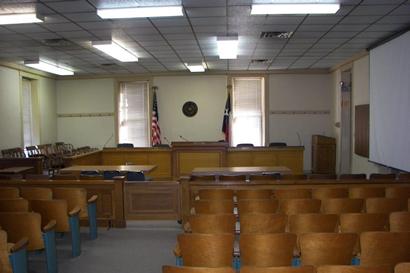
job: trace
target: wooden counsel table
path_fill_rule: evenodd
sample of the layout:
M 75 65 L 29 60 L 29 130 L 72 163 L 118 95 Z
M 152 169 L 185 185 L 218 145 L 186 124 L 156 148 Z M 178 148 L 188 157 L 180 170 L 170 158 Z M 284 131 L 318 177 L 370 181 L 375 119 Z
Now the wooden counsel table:
M 21 166 L 23 167 L 11 167 L 3 169 L 0 169 L 0 174 L 19 174 L 26 173 L 30 171 L 34 170 L 34 167 L 28 167 Z
M 250 175 L 262 175 L 285 174 L 289 174 L 292 172 L 289 168 L 282 166 L 261 166 L 257 167 L 251 166 L 245 167 L 221 167 L 199 168 L 194 168 L 192 172 L 192 176 L 215 176 L 215 180 L 218 181 L 220 176 L 237 176 L 246 175 L 246 182 L 250 182 Z
M 76 165 L 78 166 L 73 166 L 61 169 L 60 172 L 63 173 L 79 173 L 83 171 L 97 171 L 99 172 L 108 171 L 133 172 L 141 172 L 146 173 L 151 171 L 157 167 L 154 165 Z

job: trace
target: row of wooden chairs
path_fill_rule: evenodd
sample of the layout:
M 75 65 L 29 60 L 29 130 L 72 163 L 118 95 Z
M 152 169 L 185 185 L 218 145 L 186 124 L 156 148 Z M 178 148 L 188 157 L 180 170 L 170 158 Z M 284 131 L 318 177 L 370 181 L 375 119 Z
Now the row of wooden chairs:
M 28 238 L 22 238 L 15 243 L 8 243 L 7 231 L 0 229 L 0 273 L 27 273 L 27 256 L 26 249 L 28 242 Z
M 357 266 L 335 265 L 326 265 L 324 266 L 320 266 L 316 268 L 312 266 L 288 267 L 257 267 L 245 266 L 241 268 L 240 273 L 393 273 L 393 272 L 390 268 L 382 266 Z M 166 265 L 168 266 L 163 266 L 162 272 L 165 273 L 235 273 L 234 269 L 230 267 L 213 268 L 201 267 L 184 267 L 170 266 Z M 410 263 L 400 263 L 395 266 L 394 273 L 409 273 L 410 271 Z

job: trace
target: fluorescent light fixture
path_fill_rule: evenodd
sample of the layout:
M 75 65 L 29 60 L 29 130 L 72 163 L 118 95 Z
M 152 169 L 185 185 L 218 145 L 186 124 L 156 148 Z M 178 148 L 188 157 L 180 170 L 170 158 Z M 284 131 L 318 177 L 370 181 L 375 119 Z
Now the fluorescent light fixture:
M 124 8 L 102 9 L 97 9 L 97 15 L 104 19 L 128 18 L 151 17 L 160 17 L 179 16 L 183 16 L 182 6 L 159 6 L 157 7 L 142 7 Z
M 49 63 L 45 61 L 39 60 L 35 60 L 37 61 L 26 61 L 23 63 L 27 66 L 40 70 L 54 74 L 61 75 L 61 76 L 74 75 L 74 71 L 67 69 L 69 68 L 62 67 L 56 64 Z
M 201 64 L 197 65 L 190 65 L 186 63 L 185 62 L 186 67 L 191 71 L 189 72 L 203 72 L 205 71 L 205 67 Z
M 237 57 L 238 43 L 238 37 L 236 36 L 226 36 L 222 37 L 217 37 L 217 41 L 218 53 L 220 59 L 236 59 Z
M 36 13 L 21 13 L 19 14 L 1 14 L 0 17 L 0 25 L 16 24 L 35 23 L 39 23 L 43 22 L 43 19 L 38 17 Z
M 311 3 L 302 3 L 298 4 L 253 4 L 251 10 L 251 14 L 254 15 L 277 14 L 333 14 L 337 12 L 340 8 L 340 4 L 333 4 Z
M 122 62 L 137 62 L 139 58 L 125 48 L 118 44 L 113 41 L 94 41 L 96 42 L 92 42 L 92 46 L 105 53 Z

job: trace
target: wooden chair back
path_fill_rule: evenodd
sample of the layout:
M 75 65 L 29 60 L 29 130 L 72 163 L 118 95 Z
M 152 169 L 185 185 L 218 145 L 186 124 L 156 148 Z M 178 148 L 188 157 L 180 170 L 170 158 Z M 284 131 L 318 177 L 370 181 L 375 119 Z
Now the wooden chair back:
M 19 190 L 18 188 L 10 187 L 0 187 L 0 199 L 12 199 L 19 198 L 20 196 Z
M 369 180 L 395 180 L 396 178 L 396 174 L 392 173 L 393 174 L 384 174 L 376 173 L 372 173 L 371 175 L 370 173 Z
M 162 273 L 235 273 L 234 269 L 231 267 L 212 268 L 202 267 L 195 267 L 175 266 L 163 266 L 162 269 Z
M 240 272 L 243 273 L 316 273 L 315 268 L 311 266 L 290 267 L 258 267 L 244 266 L 243 268 L 242 266 Z
M 319 232 L 337 232 L 339 218 L 337 214 L 333 214 L 308 213 L 304 214 L 290 215 L 289 218 L 289 232 L 297 234 Z
M 232 214 L 234 209 L 234 205 L 233 200 L 196 200 L 193 205 L 195 212 L 195 214 Z
M 400 263 L 395 266 L 394 273 L 409 273 L 410 271 L 410 262 L 405 262 L 407 263 Z
M 347 188 L 314 188 L 316 189 L 312 189 L 312 198 L 317 199 L 324 200 L 332 198 L 348 198 L 349 193 Z
M 392 270 L 395 265 L 401 262 L 406 262 L 410 261 L 410 232 L 365 232 L 360 235 L 361 253 L 360 264 L 366 266 L 382 265 L 389 266 Z
M 366 174 L 364 173 L 361 173 L 357 174 L 340 174 L 339 177 L 340 180 L 366 180 L 367 178 Z
M 190 228 L 192 233 L 206 233 L 210 234 L 217 233 L 235 233 L 236 217 L 234 214 L 199 214 L 197 215 L 191 215 L 188 220 Z
M 385 197 L 385 188 L 383 187 L 353 187 L 349 188 L 349 198 L 366 199 L 368 198 Z
M 0 272 L 3 273 L 11 273 L 13 272 L 12 269 L 9 259 L 9 246 L 7 238 L 7 234 L 4 230 L 0 230 Z
M 0 199 L 0 212 L 28 212 L 29 210 L 29 204 L 28 200 L 22 198 L 19 198 L 15 199 Z
M 7 232 L 9 241 L 13 243 L 17 242 L 24 237 L 28 238 L 29 242 L 27 248 L 28 251 L 40 250 L 44 249 L 44 245 L 42 237 L 42 233 L 41 216 L 39 213 L 25 212 L 9 212 L 5 213 L 0 213 L 0 226 Z
M 387 198 L 396 198 L 409 199 L 410 197 L 410 186 L 397 186 L 393 187 L 387 187 L 386 189 L 386 193 L 385 193 Z
M 284 214 L 278 214 L 256 213 L 250 213 L 246 214 L 240 214 L 240 234 L 249 233 L 281 233 L 285 232 L 288 220 L 288 216 Z
M 290 266 L 292 262 L 293 250 L 296 245 L 296 235 L 289 233 L 254 234 L 248 234 L 240 234 L 240 245 L 241 265 L 248 266 L 264 267 L 285 266 Z
M 277 189 L 275 190 L 274 191 L 274 197 L 278 199 L 308 199 L 312 197 L 311 189 Z
M 238 201 L 238 206 L 239 214 L 254 213 L 276 213 L 278 209 L 279 205 L 279 203 L 277 199 L 242 199 Z
M 366 212 L 369 213 L 389 213 L 399 211 L 407 211 L 407 201 L 406 199 L 396 198 L 368 198 L 365 202 Z
M 236 193 L 237 200 L 250 199 L 268 199 L 272 198 L 273 193 L 272 190 L 266 189 L 252 189 L 247 190 L 238 190 Z
M 70 230 L 68 215 L 68 208 L 66 200 L 31 200 L 30 203 L 31 209 L 35 212 L 39 213 L 41 216 L 41 222 L 43 227 L 52 220 L 56 220 L 55 232 L 69 232 Z
M 184 266 L 213 267 L 228 267 L 232 266 L 233 254 L 234 234 L 210 234 L 188 233 L 186 234 L 179 234 L 177 238 L 183 260 Z
M 397 232 L 410 232 L 410 212 L 391 212 L 389 218 L 390 231 Z
M 52 190 L 54 199 L 59 199 L 66 200 L 67 202 L 69 212 L 70 211 L 79 206 L 81 210 L 79 214 L 80 218 L 84 218 L 88 216 L 87 203 L 87 193 L 86 189 L 82 188 L 55 188 Z
M 364 200 L 362 199 L 340 198 L 332 198 L 328 199 L 322 200 L 322 212 L 325 213 L 333 214 L 352 213 L 359 213 L 363 211 L 364 205 Z
M 201 189 L 203 190 L 199 190 L 198 195 L 200 200 L 233 200 L 234 192 L 233 190 L 225 189 Z
M 340 231 L 346 233 L 357 233 L 359 234 L 363 232 L 370 231 L 384 231 L 388 230 L 388 215 L 379 213 L 348 213 L 339 215 L 340 225 Z
M 342 265 L 326 265 L 322 266 L 317 267 L 317 273 L 392 273 L 392 272 L 388 267 L 380 266 L 362 266 Z
M 316 199 L 282 199 L 284 200 L 280 200 L 279 207 L 279 212 L 287 214 L 287 215 L 291 215 L 303 213 L 316 213 L 320 212 L 321 205 L 321 201 Z
M 34 187 L 21 187 L 20 190 L 20 194 L 22 198 L 29 200 L 51 200 L 52 198 L 52 191 L 50 188 Z
M 301 265 L 308 265 L 318 266 L 322 265 L 350 265 L 353 257 L 353 253 L 357 238 L 357 234 L 351 233 L 306 233 L 301 235 L 299 240 L 301 251 Z

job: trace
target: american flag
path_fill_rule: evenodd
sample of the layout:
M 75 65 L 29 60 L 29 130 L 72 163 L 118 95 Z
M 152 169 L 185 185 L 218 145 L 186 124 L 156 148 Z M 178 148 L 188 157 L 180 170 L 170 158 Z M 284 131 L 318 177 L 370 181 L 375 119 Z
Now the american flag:
M 152 120 L 151 126 L 152 136 L 152 146 L 154 146 L 160 144 L 161 144 L 161 133 L 159 125 L 159 118 L 158 113 L 157 100 L 156 93 L 154 90 L 153 97 L 153 101 Z
M 227 98 L 225 107 L 224 112 L 222 127 L 222 131 L 225 135 L 225 141 L 228 142 L 229 142 L 229 117 L 231 109 L 230 95 L 228 92 L 228 96 Z

